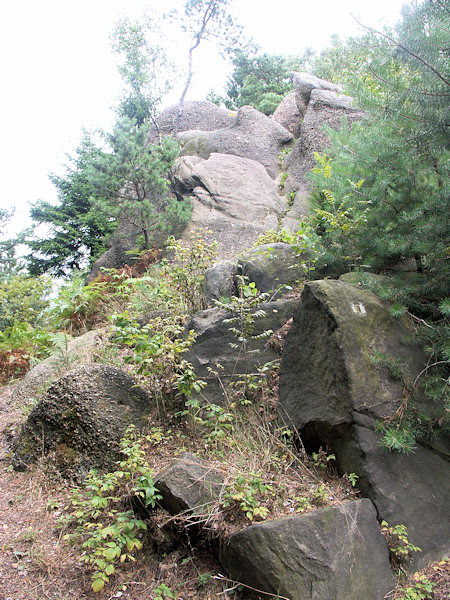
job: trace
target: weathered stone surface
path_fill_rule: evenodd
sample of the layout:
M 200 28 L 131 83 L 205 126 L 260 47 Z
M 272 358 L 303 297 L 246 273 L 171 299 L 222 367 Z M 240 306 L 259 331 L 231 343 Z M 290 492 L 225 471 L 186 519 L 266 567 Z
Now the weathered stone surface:
M 302 257 L 297 256 L 293 246 L 282 242 L 277 242 L 256 247 L 244 253 L 238 263 L 239 271 L 243 276 L 248 277 L 249 281 L 254 282 L 257 288 L 260 292 L 271 292 L 276 290 L 281 286 L 288 285 L 292 286 L 303 277 L 304 272 L 301 267 Z M 283 288 L 278 292 L 278 296 L 283 294 Z
M 204 131 L 209 131 L 226 127 L 233 123 L 236 117 L 236 112 L 221 108 L 209 101 L 204 100 L 202 101 L 188 101 L 184 102 L 178 124 L 178 132 L 196 129 L 200 129 Z M 175 123 L 178 113 L 178 105 L 176 104 L 163 109 L 157 118 L 159 134 L 156 127 L 151 130 L 149 138 L 152 143 L 159 143 L 159 135 L 167 135 L 173 133 Z
M 238 379 L 240 375 L 256 372 L 257 367 L 275 360 L 279 357 L 274 350 L 266 345 L 266 340 L 248 341 L 248 353 L 245 355 L 236 348 L 231 348 L 230 343 L 236 343 L 236 338 L 230 330 L 231 324 L 224 321 L 232 316 L 224 311 L 213 308 L 196 313 L 186 327 L 187 331 L 194 330 L 198 335 L 191 349 L 185 354 L 185 358 L 192 364 L 198 377 L 208 383 L 201 395 L 206 401 L 217 404 L 223 404 L 226 399 L 221 382 L 225 388 L 231 380 Z M 269 329 L 274 331 L 280 328 L 292 315 L 295 303 L 291 301 L 284 301 L 280 300 L 259 305 L 266 313 L 264 317 L 256 320 L 253 334 L 258 335 Z M 218 370 L 221 381 L 207 369 Z
M 222 550 L 221 560 L 229 575 L 237 581 L 271 594 L 279 594 L 292 600 L 382 600 L 396 585 L 390 569 L 388 547 L 378 528 L 375 509 L 369 500 L 358 500 L 338 506 L 328 507 L 306 515 L 299 515 L 255 524 L 233 535 Z
M 412 333 L 412 326 L 407 319 L 393 319 L 386 305 L 371 292 L 341 281 L 325 280 L 309 283 L 305 287 L 300 304 L 296 310 L 293 325 L 287 337 L 280 372 L 280 402 L 282 412 L 291 423 L 300 430 L 321 428 L 323 434 L 327 428 L 336 435 L 353 422 L 355 412 L 376 419 L 393 415 L 403 398 L 403 387 L 400 381 L 394 380 L 385 368 L 375 364 L 371 358 L 375 350 L 400 359 L 407 365 L 408 376 L 413 380 L 424 366 L 424 356 L 420 349 L 412 343 L 404 340 Z
M 95 280 L 101 273 L 102 269 L 118 269 L 128 265 L 133 265 L 137 259 L 137 254 L 131 254 L 132 251 L 136 250 L 138 236 L 143 232 L 130 223 L 123 220 L 119 224 L 113 235 L 112 235 L 108 244 L 110 246 L 108 250 L 103 253 L 94 263 L 90 272 L 86 279 L 86 285 Z
M 46 394 L 33 409 L 14 444 L 13 463 L 17 469 L 24 468 L 38 457 L 53 451 L 56 467 L 67 468 L 73 473 L 83 477 L 91 467 L 112 467 L 119 456 L 118 443 L 130 423 L 138 427 L 143 426 L 152 400 L 144 390 L 137 385 L 135 380 L 123 371 L 108 365 L 94 364 L 79 367 L 67 373 L 51 385 Z
M 309 191 L 309 184 L 306 176 L 315 165 L 314 152 L 322 152 L 330 143 L 329 136 L 321 129 L 324 124 L 334 129 L 339 129 L 344 115 L 349 125 L 354 121 L 362 118 L 363 113 L 352 106 L 352 98 L 326 90 L 314 89 L 311 93 L 310 101 L 303 120 L 300 137 L 296 145 L 284 162 L 285 168 L 288 174 L 285 186 L 287 192 L 297 190 L 301 197 L 306 197 Z
M 160 504 L 172 514 L 177 514 L 188 511 L 197 515 L 202 514 L 207 514 L 209 509 L 219 496 L 222 489 L 223 480 L 220 474 L 208 467 L 205 462 L 198 457 L 190 453 L 184 453 L 154 478 L 154 483 L 162 497 Z
M 237 268 L 237 260 L 223 261 L 215 264 L 206 271 L 203 286 L 203 296 L 205 303 L 209 306 L 214 304 L 214 300 L 220 300 L 225 298 L 229 299 L 237 294 L 237 289 L 234 278 Z
M 355 472 L 358 476 L 358 488 L 374 502 L 379 516 L 391 525 L 402 524 L 407 528 L 409 541 L 421 548 L 422 552 L 415 553 L 412 558 L 411 569 L 417 569 L 429 562 L 440 559 L 450 551 L 450 523 L 448 517 L 448 500 L 450 496 L 450 463 L 419 444 L 414 453 L 409 455 L 386 451 L 380 445 L 380 436 L 366 427 L 355 425 L 334 443 L 339 467 L 344 472 Z
M 190 194 L 198 184 L 193 175 L 194 170 L 196 165 L 204 160 L 200 157 L 196 156 L 182 156 L 175 160 L 173 168 L 173 176 L 177 191 L 181 194 Z
M 209 229 L 212 233 L 205 239 L 218 240 L 218 254 L 220 259 L 228 259 L 254 243 L 258 236 L 269 229 L 278 227 L 278 216 L 284 211 L 285 201 L 278 195 L 276 183 L 270 178 L 261 164 L 253 160 L 227 154 L 211 154 L 210 158 L 193 165 L 191 176 L 198 185 L 192 190 L 193 208 L 191 219 L 184 232 L 183 239 L 188 240 L 192 234 L 200 229 Z
M 197 155 L 206 159 L 213 153 L 228 154 L 239 156 L 260 162 L 273 179 L 278 173 L 278 157 L 281 150 L 284 146 L 293 140 L 292 134 L 278 123 L 250 106 L 245 106 L 240 109 L 234 123 L 228 127 L 214 131 L 188 131 L 178 135 L 183 145 L 182 155 Z
M 69 368 L 88 363 L 92 360 L 92 352 L 102 344 L 102 337 L 104 332 L 101 330 L 93 330 L 69 341 L 67 345 L 67 351 L 62 354 L 56 354 L 52 355 L 38 364 L 27 373 L 23 379 L 16 387 L 12 395 L 11 399 L 14 404 L 19 405 L 26 403 L 32 398 L 37 398 L 49 386 L 53 379 Z
M 294 95 L 301 117 L 303 116 L 311 98 L 311 94 L 313 90 L 327 90 L 337 94 L 343 91 L 341 87 L 332 83 L 319 78 L 306 72 L 291 72 L 291 78 L 294 88 Z
M 371 292 L 342 281 L 315 281 L 306 285 L 301 302 L 294 314 L 294 322 L 286 339 L 280 373 L 279 395 L 281 417 L 297 428 L 307 446 L 332 445 L 338 464 L 343 471 L 356 473 L 361 479 L 357 481 L 363 492 L 373 500 L 380 518 L 394 524 L 401 523 L 407 526 L 411 541 L 424 551 L 416 557 L 413 565 L 437 558 L 449 542 L 447 526 L 448 518 L 445 501 L 448 496 L 449 468 L 438 449 L 431 450 L 418 446 L 415 454 L 408 456 L 394 454 L 380 448 L 380 434 L 374 432 L 376 422 L 394 414 L 404 398 L 402 383 L 391 377 L 386 368 L 375 364 L 371 358 L 375 350 L 404 362 L 407 380 L 413 381 L 424 365 L 425 360 L 421 349 L 407 340 L 413 329 L 407 318 L 395 319 L 391 317 L 387 306 Z M 421 412 L 432 415 L 433 407 L 419 396 L 416 402 Z
M 299 109 L 296 101 L 296 97 L 295 93 L 291 93 L 284 98 L 273 114 L 272 118 L 291 133 L 296 138 L 300 137 L 301 125 L 303 117 L 303 113 Z

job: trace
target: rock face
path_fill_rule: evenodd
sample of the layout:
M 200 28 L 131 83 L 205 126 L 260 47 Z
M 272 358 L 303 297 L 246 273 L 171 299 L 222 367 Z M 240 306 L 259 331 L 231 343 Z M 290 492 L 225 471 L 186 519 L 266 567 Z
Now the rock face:
M 400 381 L 393 379 L 386 369 L 375 364 L 371 358 L 375 350 L 400 359 L 408 366 L 409 378 L 413 380 L 423 367 L 424 359 L 422 352 L 413 344 L 403 340 L 412 333 L 412 328 L 406 319 L 395 319 L 391 317 L 387 307 L 371 292 L 341 281 L 323 280 L 308 283 L 305 287 L 301 302 L 294 315 L 294 323 L 287 338 L 280 373 L 280 406 L 294 426 L 304 431 L 316 427 L 331 428 L 335 435 L 347 428 L 354 420 L 355 413 L 374 420 L 394 415 L 403 397 L 403 387 Z
M 284 146 L 293 140 L 292 134 L 276 122 L 250 106 L 244 106 L 239 110 L 235 123 L 225 128 L 213 131 L 190 131 L 180 134 L 179 138 L 183 144 L 182 155 L 196 155 L 206 159 L 213 153 L 228 154 L 250 159 L 261 163 L 266 169 L 269 175 L 273 178 L 278 174 L 278 157 L 281 150 Z
M 282 296 L 286 291 L 285 286 L 291 286 L 303 277 L 302 257 L 297 255 L 293 245 L 279 242 L 254 247 L 240 256 L 236 256 L 231 260 L 218 263 L 214 265 L 206 271 L 203 288 L 203 296 L 206 305 L 214 305 L 214 301 L 238 295 L 238 276 L 242 275 L 247 278 L 249 282 L 254 282 L 258 290 L 264 293 L 268 292 L 273 293 L 272 299 Z
M 237 343 L 236 337 L 230 330 L 231 324 L 225 321 L 232 315 L 217 309 L 209 309 L 195 314 L 186 327 L 187 331 L 194 330 L 198 335 L 192 347 L 185 355 L 186 360 L 192 364 L 198 378 L 206 381 L 208 385 L 202 391 L 202 396 L 208 403 L 223 404 L 227 399 L 224 391 L 231 380 L 235 380 L 246 374 L 254 373 L 258 367 L 279 358 L 273 349 L 267 346 L 265 340 L 250 340 L 248 346 L 248 353 L 245 355 L 229 345 Z M 285 300 L 261 304 L 259 308 L 265 311 L 265 316 L 255 321 L 254 335 L 258 335 L 270 329 L 274 331 L 280 328 L 292 315 L 294 307 L 294 302 Z M 210 373 L 209 369 L 218 370 L 220 381 Z
M 29 371 L 15 389 L 12 395 L 12 401 L 19 405 L 27 402 L 32 398 L 38 397 L 42 392 L 61 371 L 67 369 L 67 365 L 70 365 L 72 369 L 76 366 L 89 363 L 91 359 L 94 349 L 101 345 L 102 341 L 102 330 L 93 330 L 71 340 L 67 345 L 67 351 L 62 355 L 55 354 L 42 361 Z
M 213 471 L 198 457 L 189 453 L 184 453 L 170 465 L 154 478 L 155 485 L 162 496 L 160 504 L 172 514 L 177 514 L 188 511 L 197 515 L 207 514 L 209 508 L 219 496 L 222 489 L 222 478 L 217 472 Z
M 303 277 L 304 273 L 301 266 L 302 262 L 302 258 L 296 255 L 294 247 L 288 243 L 277 242 L 256 247 L 243 254 L 238 263 L 238 272 L 256 284 L 257 289 L 262 292 L 270 292 L 275 291 L 280 287 L 287 285 L 293 285 Z M 284 291 L 281 289 L 279 295 Z
M 301 515 L 255 524 L 233 535 L 229 541 L 229 545 L 223 547 L 221 560 L 231 578 L 270 594 L 278 594 L 293 600 L 382 600 L 396 585 L 390 569 L 387 545 L 378 528 L 375 509 L 369 500 L 358 500 L 338 506 L 328 507 L 306 515 Z
M 13 463 L 17 469 L 24 468 L 41 455 L 53 451 L 56 466 L 63 470 L 67 468 L 78 476 L 84 476 L 91 467 L 111 468 L 119 456 L 118 443 L 130 424 L 142 427 L 152 399 L 137 385 L 135 380 L 123 371 L 108 365 L 95 364 L 76 368 L 69 372 L 51 385 L 43 399 L 34 407 L 25 423 L 15 444 Z
M 341 87 L 332 83 L 319 78 L 306 72 L 291 72 L 291 79 L 294 89 L 294 95 L 299 112 L 302 118 L 304 116 L 306 108 L 310 101 L 313 90 L 327 90 L 338 94 L 343 91 Z
M 296 139 L 300 136 L 302 117 L 303 119 L 303 113 L 299 110 L 296 99 L 296 93 L 291 93 L 284 98 L 273 114 L 272 118 L 291 133 Z
M 406 319 L 393 319 L 386 306 L 372 293 L 342 281 L 315 281 L 306 285 L 300 303 L 294 314 L 294 322 L 286 339 L 280 373 L 279 393 L 281 418 L 297 428 L 307 446 L 332 445 L 338 465 L 345 472 L 355 472 L 360 478 L 362 491 L 375 503 L 379 517 L 393 524 L 402 523 L 407 527 L 410 541 L 424 551 L 414 557 L 413 566 L 437 559 L 448 549 L 449 537 L 447 508 L 444 500 L 449 492 L 449 464 L 429 449 L 419 446 L 415 454 L 408 456 L 389 453 L 380 448 L 380 434 L 373 432 L 377 421 L 393 415 L 403 400 L 403 385 L 390 376 L 386 368 L 375 364 L 371 358 L 375 350 L 399 359 L 406 365 L 408 379 L 412 382 L 425 365 L 422 351 L 407 339 L 412 327 Z M 427 415 L 430 411 L 428 404 L 422 401 L 418 408 Z
M 343 472 L 354 472 L 359 475 L 358 486 L 363 494 L 371 498 L 375 505 L 380 518 L 385 520 L 391 525 L 400 523 L 406 526 L 410 542 L 421 548 L 422 552 L 415 553 L 412 558 L 411 569 L 416 569 L 433 560 L 439 560 L 450 551 L 450 523 L 448 517 L 448 500 L 450 493 L 450 470 L 448 461 L 419 444 L 414 453 L 410 455 L 388 452 L 380 447 L 379 435 L 369 428 L 355 424 L 340 438 L 335 443 L 338 465 Z
M 262 232 L 277 227 L 278 217 L 283 211 L 285 204 L 278 194 L 276 185 L 268 175 L 261 164 L 253 160 L 227 154 L 211 154 L 209 159 L 191 164 L 189 173 L 184 180 L 181 174 L 177 175 L 179 182 L 187 186 L 191 183 L 197 184 L 192 191 L 193 205 L 191 220 L 182 237 L 187 240 L 193 231 L 203 228 L 209 229 L 213 233 L 204 237 L 219 241 L 218 252 L 220 258 L 229 258 L 252 244 Z
M 211 102 L 205 100 L 203 101 L 188 101 L 184 102 L 178 122 L 178 132 L 197 129 L 205 131 L 209 131 L 226 127 L 232 124 L 236 117 L 236 112 L 220 108 Z M 173 133 L 178 113 L 178 104 L 167 107 L 159 114 L 157 119 L 159 134 L 156 127 L 150 131 L 150 141 L 153 143 L 159 143 L 159 135 L 168 135 Z
M 310 93 L 310 98 L 301 128 L 300 138 L 292 151 L 284 161 L 284 165 L 288 174 L 285 186 L 286 192 L 297 190 L 304 199 L 309 191 L 309 184 L 306 177 L 311 168 L 315 166 L 314 152 L 322 152 L 330 143 L 329 136 L 321 129 L 324 124 L 334 129 L 340 128 L 343 116 L 347 117 L 347 123 L 350 124 L 354 121 L 362 118 L 363 113 L 352 106 L 352 98 L 343 95 L 339 95 L 335 92 L 321 89 L 313 89 Z

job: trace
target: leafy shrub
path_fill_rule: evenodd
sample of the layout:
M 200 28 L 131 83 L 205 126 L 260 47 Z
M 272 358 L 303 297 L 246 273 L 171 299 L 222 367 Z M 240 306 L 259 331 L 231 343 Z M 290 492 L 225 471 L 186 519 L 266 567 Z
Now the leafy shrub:
M 96 592 L 100 591 L 115 572 L 117 566 L 127 560 L 134 560 L 134 554 L 144 546 L 138 533 L 148 528 L 142 519 L 136 518 L 131 507 L 127 509 L 125 505 L 133 497 L 137 497 L 143 506 L 154 508 L 161 497 L 153 482 L 153 472 L 146 464 L 141 443 L 134 429 L 130 427 L 120 444 L 124 459 L 118 462 L 118 470 L 102 475 L 96 470 L 91 470 L 87 477 L 83 488 L 73 488 L 71 501 L 74 511 L 68 518 L 64 515 L 59 521 L 65 526 L 74 527 L 75 531 L 64 536 L 65 540 L 80 544 L 83 551 L 82 560 L 92 571 L 92 589 Z

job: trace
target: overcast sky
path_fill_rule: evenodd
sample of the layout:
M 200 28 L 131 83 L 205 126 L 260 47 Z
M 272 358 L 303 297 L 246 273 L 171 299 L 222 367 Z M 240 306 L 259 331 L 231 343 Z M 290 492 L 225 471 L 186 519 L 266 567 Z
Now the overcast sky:
M 71 153 L 79 143 L 81 128 L 109 127 L 113 120 L 111 109 L 120 93 L 121 83 L 109 45 L 109 36 L 118 19 L 126 15 L 136 19 L 146 10 L 166 11 L 184 4 L 183 0 L 3 0 L 0 11 L 1 90 L 0 95 L 1 121 L 0 163 L 1 185 L 0 208 L 16 208 L 15 230 L 27 224 L 28 204 L 39 198 L 52 202 L 56 200 L 55 190 L 48 180 L 49 172 L 62 173 L 66 153 Z M 378 27 L 397 22 L 401 7 L 408 0 L 322 0 L 318 2 L 299 0 L 233 0 L 233 15 L 245 28 L 247 33 L 267 52 L 281 54 L 302 54 L 307 45 L 319 51 L 327 46 L 329 38 L 334 33 L 343 36 L 358 34 L 360 30 L 351 13 L 365 24 Z M 195 83 L 188 99 L 201 99 L 211 88 L 220 91 L 226 77 L 226 68 L 208 53 L 195 66 L 197 71 Z

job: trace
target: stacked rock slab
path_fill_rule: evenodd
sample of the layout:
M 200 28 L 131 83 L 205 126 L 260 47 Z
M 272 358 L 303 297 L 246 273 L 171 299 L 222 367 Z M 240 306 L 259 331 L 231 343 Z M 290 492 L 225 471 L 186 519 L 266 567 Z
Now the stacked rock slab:
M 264 166 L 271 177 L 275 178 L 279 171 L 278 159 L 281 149 L 293 140 L 292 134 L 276 122 L 250 106 L 244 106 L 239 110 L 235 122 L 228 127 L 212 131 L 204 131 L 198 130 L 190 131 L 180 134 L 179 138 L 183 145 L 182 155 L 196 155 L 206 159 L 213 153 L 228 154 L 250 159 L 259 162 Z
M 396 585 L 390 569 L 388 547 L 378 528 L 375 509 L 369 500 L 364 499 L 322 509 L 306 515 L 299 515 L 255 524 L 233 535 L 227 544 L 223 546 L 221 559 L 224 566 L 232 578 L 265 593 L 296 600 L 382 600 Z
M 211 231 L 204 236 L 207 241 L 218 241 L 218 257 L 226 260 L 252 245 L 261 234 L 277 227 L 278 219 L 285 207 L 285 201 L 278 195 L 276 183 L 271 179 L 262 165 L 257 161 L 229 154 L 212 153 L 207 160 L 199 159 L 193 160 L 191 156 L 178 163 L 179 169 L 176 174 L 177 185 L 191 191 L 193 209 L 191 219 L 184 232 L 182 239 L 188 243 L 191 236 L 202 229 Z
M 266 344 L 266 339 L 255 340 L 249 339 L 247 353 L 240 348 L 236 335 L 230 330 L 234 325 L 226 321 L 233 315 L 215 308 L 197 312 L 186 326 L 186 331 L 192 330 L 196 332 L 197 336 L 194 343 L 185 355 L 187 361 L 191 363 L 198 378 L 207 382 L 207 386 L 202 391 L 202 397 L 204 401 L 216 404 L 224 404 L 227 400 L 227 392 L 233 391 L 227 389 L 228 383 L 244 378 L 247 374 L 257 373 L 258 367 L 278 359 L 277 353 Z M 286 299 L 259 305 L 258 309 L 264 311 L 265 315 L 255 321 L 254 331 L 252 335 L 257 336 L 269 330 L 275 331 L 291 318 L 295 303 Z
M 286 339 L 280 373 L 280 417 L 298 430 L 308 447 L 331 445 L 336 453 L 337 463 L 344 473 L 355 472 L 359 477 L 358 484 L 362 492 L 374 502 L 380 519 L 407 526 L 410 541 L 423 550 L 414 556 L 413 567 L 439 558 L 449 549 L 450 533 L 448 518 L 448 499 L 450 491 L 449 463 L 435 451 L 420 445 L 413 455 L 393 454 L 380 447 L 380 434 L 375 432 L 377 422 L 394 415 L 404 397 L 402 383 L 390 376 L 386 368 L 374 363 L 373 354 L 377 351 L 400 360 L 406 365 L 406 378 L 412 382 L 424 366 L 424 357 L 420 349 L 411 342 L 412 327 L 406 319 L 393 319 L 386 305 L 372 293 L 345 282 L 328 280 L 312 282 L 305 286 L 301 301 L 294 314 L 294 321 Z M 423 399 L 418 399 L 418 409 L 429 415 L 433 408 Z

